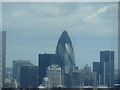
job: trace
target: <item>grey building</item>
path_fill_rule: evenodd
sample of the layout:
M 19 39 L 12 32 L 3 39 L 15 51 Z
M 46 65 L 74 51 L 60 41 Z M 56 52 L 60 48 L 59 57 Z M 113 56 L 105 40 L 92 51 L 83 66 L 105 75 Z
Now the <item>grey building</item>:
M 81 88 L 85 86 L 95 87 L 96 85 L 96 73 L 94 72 L 92 72 L 91 67 L 89 65 L 85 65 L 83 69 L 78 69 L 80 68 L 76 67 L 69 72 L 65 72 L 67 71 L 65 69 L 64 81 L 64 85 L 68 88 Z
M 14 60 L 13 63 L 13 78 L 17 83 L 18 87 L 19 85 L 20 73 L 20 67 L 24 65 L 31 65 L 31 61 L 21 60 Z
M 91 67 L 87 64 L 84 66 L 83 73 L 82 72 L 84 80 L 83 83 L 83 85 L 86 86 L 96 86 L 96 73 L 94 72 L 92 72 Z
M 4 31 L 0 31 L 0 88 L 4 87 L 5 81 L 5 70 L 6 56 L 6 32 Z
M 96 72 L 96 83 L 97 85 L 101 85 L 101 81 L 100 80 L 102 72 L 102 68 L 100 67 L 102 67 L 102 63 L 100 62 L 93 62 L 93 72 Z
M 80 88 L 80 69 L 79 71 L 78 67 L 75 67 L 74 69 L 69 72 L 68 73 L 68 69 L 67 72 L 65 68 L 65 72 L 63 73 L 65 73 L 64 78 L 64 83 L 65 87 L 70 88 Z
M 39 86 L 38 79 L 39 81 L 38 76 L 38 66 L 30 65 L 24 65 L 20 67 L 20 88 L 37 88 Z
M 60 65 L 52 65 L 47 67 L 46 77 L 44 77 L 43 82 L 43 86 L 46 88 L 58 88 L 62 86 L 62 80 L 61 82 L 62 78 L 62 72 L 61 67 L 58 66 Z
M 47 72 L 46 76 L 48 77 L 49 81 L 50 88 L 56 88 L 61 87 L 62 82 L 61 79 L 62 81 L 62 76 L 60 75 L 62 75 L 61 71 L 62 73 L 61 67 L 60 69 L 59 65 L 52 65 L 47 68 Z

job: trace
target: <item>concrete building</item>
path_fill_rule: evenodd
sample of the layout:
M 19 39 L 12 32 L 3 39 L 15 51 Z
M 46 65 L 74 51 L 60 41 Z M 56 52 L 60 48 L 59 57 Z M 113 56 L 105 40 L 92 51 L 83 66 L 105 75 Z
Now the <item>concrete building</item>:
M 43 84 L 42 85 L 46 88 L 57 88 L 62 87 L 62 80 L 61 82 L 62 78 L 61 74 L 62 76 L 62 71 L 60 67 L 58 66 L 60 65 L 52 65 L 48 67 L 47 68 L 46 77 L 44 77 L 43 82 Z

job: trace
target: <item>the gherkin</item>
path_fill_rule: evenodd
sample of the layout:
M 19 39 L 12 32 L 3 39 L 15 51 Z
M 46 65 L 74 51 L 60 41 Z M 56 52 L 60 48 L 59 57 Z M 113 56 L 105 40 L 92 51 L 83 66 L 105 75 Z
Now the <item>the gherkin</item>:
M 58 41 L 57 48 L 56 49 L 56 53 L 59 59 L 59 63 L 60 62 L 62 66 L 75 66 L 75 59 L 74 52 L 71 40 L 67 32 L 65 31 L 63 31 Z
M 58 65 L 61 67 L 63 67 L 68 66 L 66 71 L 68 71 L 68 72 L 74 68 L 75 64 L 75 60 L 74 53 L 72 45 L 72 43 L 69 36 L 65 30 L 61 35 L 58 41 L 57 47 L 56 50 L 56 54 L 39 54 L 39 84 L 43 84 L 42 83 L 43 78 L 46 76 L 46 71 L 47 67 L 53 64 Z

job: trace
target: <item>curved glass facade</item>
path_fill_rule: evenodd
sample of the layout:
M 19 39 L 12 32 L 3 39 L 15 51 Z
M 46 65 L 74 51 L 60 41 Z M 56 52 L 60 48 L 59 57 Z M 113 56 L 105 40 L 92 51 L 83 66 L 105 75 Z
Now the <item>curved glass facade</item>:
M 64 33 L 63 31 L 58 41 L 56 52 L 56 53 L 58 56 L 60 62 L 62 66 L 75 66 L 75 62 L 74 51 L 72 45 L 72 43 L 68 34 L 65 30 Z

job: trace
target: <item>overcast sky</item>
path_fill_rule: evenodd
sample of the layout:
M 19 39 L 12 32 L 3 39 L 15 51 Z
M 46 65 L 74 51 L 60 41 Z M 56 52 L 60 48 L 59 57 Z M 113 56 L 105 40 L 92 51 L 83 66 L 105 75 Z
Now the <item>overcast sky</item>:
M 83 2 L 77 3 L 69 2 L 65 3 L 61 2 L 57 3 L 49 2 L 45 3 L 39 2 L 40 3 L 27 2 L 19 3 L 21 2 L 12 3 L 14 2 L 6 3 L 4 1 L 3 6 L 3 12 L 2 10 L 3 18 L 3 28 L 7 33 L 7 67 L 11 67 L 12 65 L 12 61 L 15 60 L 31 60 L 32 62 L 33 63 L 37 65 L 38 61 L 38 54 L 45 53 L 55 53 L 57 42 L 59 38 L 62 31 L 66 30 L 71 38 L 74 50 L 75 56 L 76 65 L 81 68 L 85 65 L 83 64 L 89 64 L 91 67 L 93 61 L 100 61 L 100 51 L 103 50 L 114 50 L 115 52 L 115 67 L 117 67 L 117 52 L 118 46 L 117 48 L 118 38 L 117 40 L 118 34 L 118 8 L 117 3 L 91 3 L 81 3 Z

